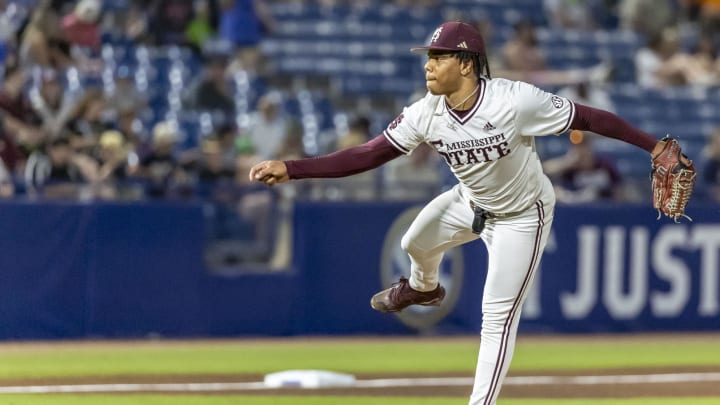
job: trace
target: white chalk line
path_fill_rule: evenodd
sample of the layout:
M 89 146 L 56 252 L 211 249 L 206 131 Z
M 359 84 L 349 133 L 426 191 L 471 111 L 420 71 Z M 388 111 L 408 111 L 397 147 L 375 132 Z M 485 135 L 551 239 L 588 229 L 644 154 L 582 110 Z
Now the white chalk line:
M 141 392 L 206 392 L 229 391 L 273 390 L 279 388 L 266 386 L 263 382 L 226 382 L 222 383 L 155 383 L 90 384 L 54 385 L 8 386 L 0 387 L 0 394 L 37 394 L 60 393 Z M 577 376 L 512 376 L 505 379 L 504 385 L 584 385 L 658 383 L 711 382 L 720 382 L 720 371 L 709 373 L 682 373 L 660 374 L 623 375 Z M 326 388 L 377 388 L 431 386 L 472 386 L 473 378 L 445 378 L 403 378 L 356 380 L 354 385 Z

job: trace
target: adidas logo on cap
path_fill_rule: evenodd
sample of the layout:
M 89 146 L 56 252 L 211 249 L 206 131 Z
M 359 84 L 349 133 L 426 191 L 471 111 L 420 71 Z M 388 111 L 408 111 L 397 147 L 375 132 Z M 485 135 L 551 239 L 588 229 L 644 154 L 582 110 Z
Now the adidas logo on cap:
M 468 47 L 465 41 L 463 41 L 456 46 L 459 48 L 468 49 Z

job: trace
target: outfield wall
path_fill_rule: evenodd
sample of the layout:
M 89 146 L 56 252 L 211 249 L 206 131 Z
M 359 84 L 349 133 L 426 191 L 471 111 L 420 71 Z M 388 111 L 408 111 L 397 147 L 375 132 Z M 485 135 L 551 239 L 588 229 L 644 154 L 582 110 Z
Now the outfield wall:
M 442 265 L 442 279 L 449 292 L 444 307 L 403 312 L 400 316 L 379 314 L 369 308 L 370 295 L 410 269 L 398 241 L 420 206 L 404 203 L 297 203 L 294 213 L 293 264 L 290 270 L 221 276 L 206 271 L 203 261 L 204 234 L 202 206 L 190 203 L 84 204 L 4 202 L 0 208 L 0 339 L 23 339 L 162 336 L 179 337 L 254 335 L 338 334 L 475 333 L 480 330 L 482 289 L 486 258 L 482 243 L 474 242 L 448 253 Z M 655 221 L 655 212 L 647 206 L 594 206 L 590 207 L 559 207 L 540 273 L 524 309 L 522 328 L 527 331 L 558 332 L 606 332 L 662 330 L 720 330 L 720 208 L 691 206 L 692 223 L 675 224 L 667 220 Z

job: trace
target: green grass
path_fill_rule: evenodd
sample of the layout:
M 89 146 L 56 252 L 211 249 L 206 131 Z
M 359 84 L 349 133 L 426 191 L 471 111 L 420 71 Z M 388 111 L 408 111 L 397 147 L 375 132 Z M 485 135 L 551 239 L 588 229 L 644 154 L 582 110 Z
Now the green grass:
M 189 342 L 167 341 L 81 343 L 0 344 L 0 378 L 165 374 L 217 374 L 240 373 L 262 374 L 286 369 L 323 369 L 354 373 L 376 373 L 381 372 L 434 374 L 451 371 L 467 373 L 468 377 L 474 371 L 479 339 L 429 339 L 415 338 L 383 340 L 347 339 L 285 339 Z M 717 366 L 720 362 L 720 344 L 715 336 L 640 337 L 606 336 L 574 339 L 524 338 L 519 341 L 512 370 L 577 369 L 670 366 Z M 172 405 L 218 405 L 229 404 L 256 405 L 458 405 L 467 403 L 467 398 L 351 397 L 300 397 L 278 396 L 122 394 L 112 395 L 88 394 L 0 395 L 0 405 Z M 501 399 L 498 405 L 701 405 L 720 404 L 720 398 L 623 399 Z
M 664 341 L 651 340 L 647 341 L 635 340 L 627 341 L 621 338 L 608 337 L 606 341 L 579 342 L 570 344 L 566 342 L 554 342 L 550 341 L 531 344 L 519 344 L 516 350 L 512 366 L 513 370 L 534 369 L 585 369 L 639 367 L 674 366 L 717 366 L 720 362 L 720 341 L 716 339 L 700 340 L 693 340 L 688 342 L 668 340 Z
M 341 340 L 289 340 L 214 342 L 205 343 L 147 342 L 130 345 L 113 344 L 61 345 L 6 347 L 0 345 L 0 378 L 100 375 L 161 374 L 217 374 L 240 373 L 260 374 L 289 369 L 323 369 L 352 373 L 401 373 L 410 370 L 417 373 L 474 372 L 478 343 L 473 339 L 427 340 L 415 338 L 385 341 Z M 668 366 L 715 366 L 720 364 L 720 344 L 713 338 L 692 340 L 687 342 L 610 338 L 581 341 L 526 340 L 518 344 L 512 367 L 513 371 L 568 368 L 577 369 Z
M 0 403 L 4 405 L 133 405 L 141 404 L 146 405 L 234 405 L 238 404 L 247 405 L 335 405 L 339 404 L 348 405 L 459 405 L 467 403 L 467 399 L 461 398 L 362 397 L 267 397 L 245 396 L 221 396 L 212 397 L 190 396 L 131 395 L 123 396 L 89 395 L 8 395 L 0 397 Z M 574 399 L 570 400 L 548 399 L 526 399 L 504 400 L 497 401 L 499 405 L 675 405 L 679 404 L 688 405 L 716 405 L 720 403 L 720 399 L 704 398 L 674 398 L 670 399 L 654 398 L 640 398 L 636 399 Z
M 300 368 L 323 369 L 356 373 L 385 371 L 392 372 L 408 371 L 408 364 L 414 364 L 419 354 L 433 367 L 426 371 L 473 370 L 477 347 L 473 344 L 450 345 L 439 343 L 393 342 L 387 343 L 352 341 L 338 343 L 334 342 L 301 342 L 283 341 L 272 343 L 240 342 L 220 343 L 201 345 L 192 344 L 184 345 L 143 344 L 125 347 L 87 347 L 65 346 L 46 351 L 3 351 L 0 346 L 0 378 L 34 376 L 59 376 L 141 374 L 165 373 L 170 374 L 261 373 Z

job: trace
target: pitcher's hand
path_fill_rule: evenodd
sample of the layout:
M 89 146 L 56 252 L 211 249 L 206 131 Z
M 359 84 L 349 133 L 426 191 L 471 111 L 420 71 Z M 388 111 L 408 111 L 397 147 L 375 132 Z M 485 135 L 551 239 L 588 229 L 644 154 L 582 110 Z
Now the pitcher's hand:
M 287 172 L 287 168 L 284 162 L 280 161 L 263 161 L 253 166 L 250 171 L 249 176 L 250 181 L 259 181 L 271 186 L 275 184 L 289 181 L 289 177 Z

